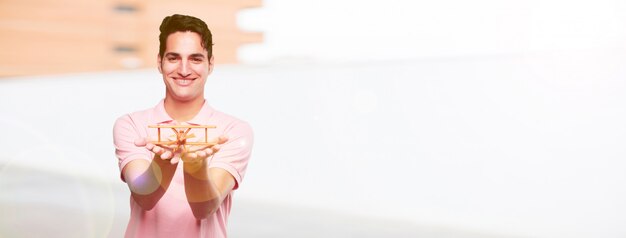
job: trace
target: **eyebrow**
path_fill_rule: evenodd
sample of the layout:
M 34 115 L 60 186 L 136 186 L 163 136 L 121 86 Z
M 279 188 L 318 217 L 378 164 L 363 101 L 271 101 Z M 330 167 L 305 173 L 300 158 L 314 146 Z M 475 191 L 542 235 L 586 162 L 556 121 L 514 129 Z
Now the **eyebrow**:
M 205 55 L 204 55 L 200 53 L 193 53 L 195 54 L 191 54 L 190 57 L 193 58 L 206 58 Z
M 190 57 L 193 58 L 200 57 L 204 58 L 206 56 L 200 53 L 193 53 L 195 54 L 191 54 Z M 169 52 L 165 54 L 165 57 L 169 56 L 180 57 L 180 54 L 172 52 Z
M 164 56 L 168 57 L 166 56 L 172 56 L 177 57 L 181 55 L 177 53 L 175 53 L 169 52 L 164 55 Z

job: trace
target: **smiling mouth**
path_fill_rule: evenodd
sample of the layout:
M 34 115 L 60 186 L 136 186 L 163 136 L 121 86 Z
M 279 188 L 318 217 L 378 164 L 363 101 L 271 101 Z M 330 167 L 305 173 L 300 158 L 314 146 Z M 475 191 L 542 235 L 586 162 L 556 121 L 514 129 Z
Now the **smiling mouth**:
M 192 84 L 195 79 L 185 78 L 174 78 L 174 82 L 178 85 L 181 86 L 187 86 Z

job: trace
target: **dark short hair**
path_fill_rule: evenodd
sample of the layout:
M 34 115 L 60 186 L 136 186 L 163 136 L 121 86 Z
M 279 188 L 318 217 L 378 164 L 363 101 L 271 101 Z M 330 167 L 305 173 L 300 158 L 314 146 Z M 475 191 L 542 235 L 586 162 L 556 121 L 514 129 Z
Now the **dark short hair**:
M 187 31 L 198 33 L 201 37 L 201 44 L 203 48 L 207 50 L 208 55 L 207 56 L 209 59 L 212 55 L 212 35 L 206 23 L 198 18 L 191 16 L 177 14 L 173 14 L 175 15 L 165 17 L 162 22 L 159 28 L 160 32 L 159 39 L 159 56 L 162 57 L 165 52 L 167 37 L 171 34 L 177 32 L 189 32 Z

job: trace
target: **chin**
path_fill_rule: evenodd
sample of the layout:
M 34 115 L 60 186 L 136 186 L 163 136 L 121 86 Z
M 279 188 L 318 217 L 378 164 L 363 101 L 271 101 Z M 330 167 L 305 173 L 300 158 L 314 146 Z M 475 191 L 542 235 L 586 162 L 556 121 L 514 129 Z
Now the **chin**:
M 193 94 L 173 94 L 175 99 L 179 101 L 190 101 L 195 99 L 199 97 L 199 95 Z

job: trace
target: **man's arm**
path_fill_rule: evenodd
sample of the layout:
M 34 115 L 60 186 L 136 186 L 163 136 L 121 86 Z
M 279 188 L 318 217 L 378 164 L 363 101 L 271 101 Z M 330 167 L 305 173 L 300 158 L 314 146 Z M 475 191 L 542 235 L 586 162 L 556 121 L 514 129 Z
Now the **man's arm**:
M 208 168 L 208 161 L 206 159 L 197 163 L 183 162 L 184 173 L 185 189 L 188 202 L 193 212 L 194 216 L 198 219 L 204 219 L 218 210 L 226 196 L 231 192 L 235 185 L 235 180 L 230 173 L 223 169 L 219 168 Z
M 146 160 L 133 160 L 125 166 L 122 173 L 131 192 L 132 197 L 140 206 L 143 210 L 151 210 L 161 198 L 169 186 L 176 170 L 176 165 L 160 158 L 160 154 L 155 154 L 155 155 L 151 163 Z
M 146 135 L 141 134 L 130 115 L 124 115 L 116 120 L 113 130 L 113 140 L 121 171 L 122 180 L 127 183 L 133 198 L 140 206 L 143 210 L 149 210 L 153 208 L 163 195 L 169 186 L 171 180 L 176 167 L 168 164 L 169 161 L 164 161 L 158 157 L 168 157 L 171 153 L 160 147 L 147 143 L 147 139 L 136 139 Z M 155 158 L 150 159 L 151 155 Z
M 216 168 L 208 168 L 214 154 L 218 152 L 223 144 L 229 140 L 226 136 L 221 136 L 215 139 L 216 145 L 211 146 L 203 149 L 186 153 L 180 155 L 183 165 L 184 180 L 186 197 L 194 215 L 198 219 L 204 219 L 218 210 L 223 200 L 231 191 L 234 187 L 236 182 L 232 175 L 224 169 Z M 179 161 L 172 161 L 175 163 Z
M 183 154 L 175 154 L 170 150 L 147 142 L 147 139 L 140 139 L 135 141 L 135 146 L 144 147 L 154 153 L 154 158 L 150 162 L 146 160 L 134 160 L 128 163 L 123 169 L 122 173 L 128 185 L 134 200 L 145 210 L 151 210 L 161 198 L 167 190 L 176 171 L 177 164 L 181 158 L 183 161 L 185 188 L 189 203 L 195 216 L 199 219 L 204 218 L 218 209 L 226 195 L 231 191 L 234 186 L 235 182 L 234 178 L 227 172 L 221 169 L 207 169 L 208 160 L 213 154 L 219 150 L 221 144 L 225 143 L 228 139 L 225 137 L 220 137 L 215 140 L 217 145 L 209 147 L 199 151 L 195 151 Z
M 182 157 L 185 184 L 185 188 L 187 199 L 196 219 L 206 218 L 218 210 L 226 197 L 230 194 L 232 190 L 237 189 L 246 169 L 251 152 L 253 143 L 253 131 L 247 123 L 242 123 L 232 127 L 224 133 L 229 137 L 220 136 L 217 140 L 217 145 L 207 149 L 187 154 Z

